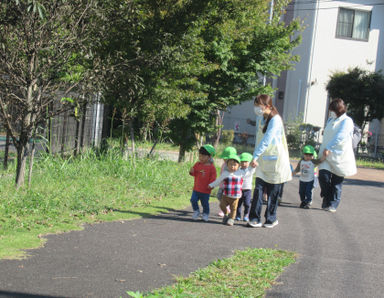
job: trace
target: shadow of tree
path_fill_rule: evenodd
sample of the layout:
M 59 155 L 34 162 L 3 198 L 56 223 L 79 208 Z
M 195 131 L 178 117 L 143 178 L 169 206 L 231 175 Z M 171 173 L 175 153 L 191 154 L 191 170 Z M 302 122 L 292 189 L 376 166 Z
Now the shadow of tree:
M 384 187 L 384 183 L 383 182 L 371 181 L 362 180 L 354 179 L 347 179 L 349 178 L 345 179 L 344 183 L 348 185 L 368 186 L 379 187 Z

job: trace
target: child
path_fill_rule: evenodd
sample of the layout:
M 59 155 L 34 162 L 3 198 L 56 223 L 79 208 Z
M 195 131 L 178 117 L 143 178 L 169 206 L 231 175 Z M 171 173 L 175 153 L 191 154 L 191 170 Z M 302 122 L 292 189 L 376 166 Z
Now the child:
M 236 220 L 241 221 L 241 212 L 242 206 L 244 203 L 244 211 L 243 220 L 248 223 L 249 219 L 249 212 L 251 204 L 252 194 L 252 181 L 253 175 L 256 169 L 257 168 L 250 168 L 246 175 L 244 177 L 242 188 L 242 195 L 238 202 L 238 204 L 236 216 Z M 251 162 L 253 158 L 250 153 L 245 152 L 240 155 L 240 169 L 247 171 Z
M 202 218 L 206 223 L 209 219 L 209 199 L 211 191 L 211 188 L 208 187 L 209 183 L 213 182 L 216 178 L 216 169 L 213 163 L 212 158 L 215 154 L 215 150 L 213 146 L 207 144 L 203 146 L 199 149 L 199 160 L 190 170 L 189 174 L 194 177 L 194 186 L 191 198 L 190 200 L 192 205 L 193 210 L 193 214 L 192 219 L 197 220 L 200 216 L 200 211 L 198 203 L 199 199 L 204 210 L 203 211 Z
M 293 172 L 294 175 L 299 172 L 301 173 L 300 178 L 299 192 L 301 201 L 300 208 L 309 209 L 312 202 L 312 191 L 314 187 L 315 177 L 315 171 L 316 165 L 320 164 L 326 158 L 322 157 L 321 159 L 314 159 L 317 155 L 314 148 L 310 145 L 306 145 L 303 149 L 304 156 L 299 162 L 296 168 Z
M 223 171 L 219 178 L 210 184 L 209 183 L 209 187 L 213 188 L 219 185 L 223 180 L 224 184 L 223 189 L 223 194 L 220 203 L 220 207 L 225 215 L 223 219 L 223 223 L 228 225 L 233 226 L 236 214 L 237 207 L 238 201 L 242 194 L 243 177 L 247 174 L 248 170 L 243 170 L 239 169 L 240 163 L 240 158 L 236 155 L 230 155 L 227 159 L 226 166 L 227 164 L 227 169 Z M 230 206 L 230 212 L 228 215 L 227 206 Z
M 223 159 L 223 163 L 221 167 L 220 174 L 220 176 L 223 172 L 223 171 L 227 169 L 226 162 L 228 158 L 228 156 L 233 155 L 237 155 L 237 151 L 236 148 L 229 146 L 223 150 L 223 151 L 219 157 Z M 218 200 L 220 201 L 222 196 L 223 190 L 223 183 L 221 183 L 219 187 L 219 189 L 217 195 Z M 217 214 L 221 217 L 225 217 L 225 213 L 220 209 L 219 213 Z M 230 212 L 229 207 L 227 208 L 228 213 Z

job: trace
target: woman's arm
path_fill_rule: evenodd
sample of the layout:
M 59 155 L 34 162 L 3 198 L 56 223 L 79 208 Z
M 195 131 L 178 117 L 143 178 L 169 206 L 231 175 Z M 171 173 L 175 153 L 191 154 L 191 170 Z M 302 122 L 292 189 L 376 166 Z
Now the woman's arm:
M 278 116 L 276 115 L 271 119 L 269 123 L 266 131 L 262 139 L 259 144 L 255 149 L 253 155 L 253 159 L 256 160 L 258 159 L 260 155 L 264 152 L 272 141 L 274 137 L 278 135 L 279 131 L 280 133 L 282 128 L 282 123 Z

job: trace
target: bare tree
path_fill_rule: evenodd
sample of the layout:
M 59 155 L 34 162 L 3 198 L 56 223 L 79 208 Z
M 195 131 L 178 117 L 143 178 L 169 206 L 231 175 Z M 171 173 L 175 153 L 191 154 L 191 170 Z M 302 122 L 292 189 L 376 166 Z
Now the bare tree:
M 0 119 L 10 136 L 17 151 L 16 187 L 22 186 L 24 182 L 28 143 L 38 124 L 70 108 L 70 104 L 64 100 L 61 104 L 60 99 L 75 91 L 87 76 L 85 64 L 92 60 L 87 49 L 89 42 L 88 28 L 92 26 L 92 12 L 95 0 L 72 0 L 68 1 L 50 0 L 7 0 L 0 3 Z M 55 109 L 47 109 L 54 103 Z

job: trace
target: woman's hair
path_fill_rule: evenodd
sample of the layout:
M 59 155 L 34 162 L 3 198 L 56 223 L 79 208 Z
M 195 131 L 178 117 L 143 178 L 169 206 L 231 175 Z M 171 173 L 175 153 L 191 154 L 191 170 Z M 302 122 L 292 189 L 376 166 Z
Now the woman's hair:
M 347 110 L 346 106 L 344 102 L 341 98 L 334 98 L 329 105 L 329 111 L 332 111 L 336 113 L 337 117 L 338 117 L 344 114 Z
M 270 121 L 274 116 L 279 114 L 276 108 L 273 104 L 272 98 L 269 95 L 265 94 L 260 94 L 255 98 L 254 102 L 255 106 L 257 104 L 263 104 L 261 105 L 267 106 L 271 109 L 271 113 L 269 114 L 266 122 L 263 128 L 263 133 L 265 133 L 267 129 L 268 125 Z

